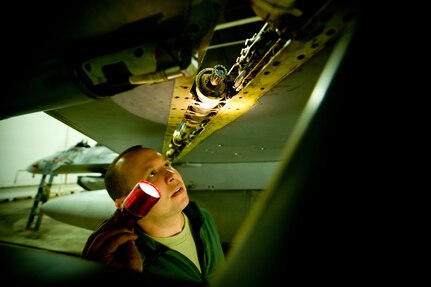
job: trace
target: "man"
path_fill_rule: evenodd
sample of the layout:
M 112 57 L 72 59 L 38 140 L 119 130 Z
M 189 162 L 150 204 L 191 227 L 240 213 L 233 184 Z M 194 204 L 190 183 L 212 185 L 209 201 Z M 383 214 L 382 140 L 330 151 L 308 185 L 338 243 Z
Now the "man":
M 133 146 L 120 154 L 110 165 L 105 176 L 105 183 L 108 193 L 115 202 L 117 209 L 113 216 L 102 224 L 88 239 L 82 253 L 82 258 L 98 261 L 115 267 L 135 270 L 141 272 L 146 272 L 159 277 L 199 284 L 207 284 L 218 268 L 225 260 L 219 236 L 213 219 L 207 211 L 198 207 L 195 202 L 189 201 L 187 189 L 180 174 L 163 155 L 152 149 L 139 146 Z M 140 219 L 132 230 L 115 227 L 123 201 L 139 180 L 145 180 L 155 185 L 160 193 L 160 198 L 147 215 Z

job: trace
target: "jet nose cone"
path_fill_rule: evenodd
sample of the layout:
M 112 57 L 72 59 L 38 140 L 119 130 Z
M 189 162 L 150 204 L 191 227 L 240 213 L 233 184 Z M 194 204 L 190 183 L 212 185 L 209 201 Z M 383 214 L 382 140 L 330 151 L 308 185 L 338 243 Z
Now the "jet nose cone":
M 34 173 L 40 170 L 38 163 L 34 163 L 30 165 L 26 168 L 26 171 L 33 173 Z

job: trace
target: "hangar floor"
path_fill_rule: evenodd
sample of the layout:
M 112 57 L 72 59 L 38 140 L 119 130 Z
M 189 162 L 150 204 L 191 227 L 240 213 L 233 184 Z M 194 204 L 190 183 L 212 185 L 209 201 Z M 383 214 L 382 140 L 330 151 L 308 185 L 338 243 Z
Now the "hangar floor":
M 30 212 L 34 202 L 34 198 L 37 192 L 37 186 L 30 186 L 26 187 L 0 188 L 0 242 L 4 242 L 24 246 L 47 250 L 79 256 L 87 239 L 92 231 L 60 222 L 45 215 L 42 219 L 40 227 L 38 231 L 26 230 L 26 227 Z M 83 189 L 77 185 L 53 185 L 51 189 L 51 197 L 55 196 L 59 196 L 79 192 Z

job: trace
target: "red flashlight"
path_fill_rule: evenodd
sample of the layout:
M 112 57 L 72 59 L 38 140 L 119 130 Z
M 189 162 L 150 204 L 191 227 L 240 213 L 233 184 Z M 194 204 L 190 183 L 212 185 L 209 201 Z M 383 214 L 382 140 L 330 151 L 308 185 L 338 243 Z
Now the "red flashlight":
M 147 214 L 158 200 L 160 199 L 160 193 L 156 186 L 149 182 L 142 180 L 141 179 L 134 187 L 128 195 L 123 202 L 122 208 L 120 213 L 120 220 L 126 227 L 130 229 L 135 225 L 137 221 L 147 215 Z

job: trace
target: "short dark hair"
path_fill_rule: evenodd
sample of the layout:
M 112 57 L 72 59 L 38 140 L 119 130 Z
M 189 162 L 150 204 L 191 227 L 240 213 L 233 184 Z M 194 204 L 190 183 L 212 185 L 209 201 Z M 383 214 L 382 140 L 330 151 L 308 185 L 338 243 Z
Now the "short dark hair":
M 128 185 L 128 181 L 126 175 L 124 174 L 116 168 L 116 163 L 127 154 L 132 151 L 139 149 L 145 149 L 145 147 L 141 145 L 135 145 L 128 148 L 119 154 L 111 163 L 108 167 L 104 177 L 105 187 L 109 195 L 114 201 L 117 199 L 127 195 L 130 191 L 130 187 Z

